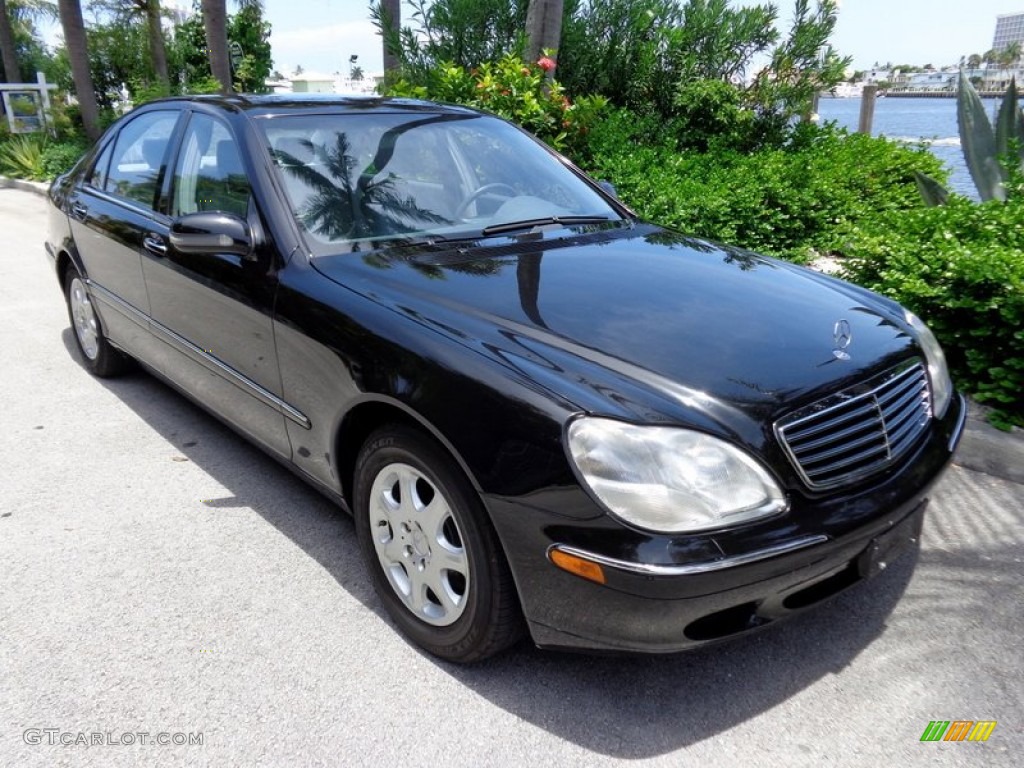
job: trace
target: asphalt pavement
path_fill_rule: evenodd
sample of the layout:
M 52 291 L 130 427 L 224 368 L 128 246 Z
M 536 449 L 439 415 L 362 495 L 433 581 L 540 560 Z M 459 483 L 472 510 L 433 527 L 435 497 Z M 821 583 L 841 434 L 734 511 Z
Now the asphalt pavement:
M 78 361 L 60 290 L 44 256 L 45 201 L 29 192 L 0 188 L 0 398 L 4 412 L 0 464 L 0 766 L 315 766 L 663 765 L 668 766 L 1018 766 L 1024 748 L 1024 485 L 955 465 L 934 493 L 921 548 L 874 579 L 787 623 L 738 641 L 670 657 L 590 657 L 538 651 L 525 644 L 490 662 L 465 669 L 439 662 L 409 646 L 384 617 L 360 561 L 352 523 L 320 495 L 188 401 L 142 372 L 109 382 L 91 378 Z M 994 720 L 999 724 L 985 743 L 919 741 L 932 720 Z

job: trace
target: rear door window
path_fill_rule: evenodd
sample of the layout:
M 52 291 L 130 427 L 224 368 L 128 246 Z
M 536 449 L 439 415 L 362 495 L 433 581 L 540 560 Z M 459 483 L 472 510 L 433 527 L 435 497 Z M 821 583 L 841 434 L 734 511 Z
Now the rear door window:
M 107 192 L 130 200 L 139 205 L 149 209 L 155 208 L 157 195 L 170 140 L 179 116 L 179 112 L 157 111 L 143 114 L 126 124 L 117 137 L 103 188 Z

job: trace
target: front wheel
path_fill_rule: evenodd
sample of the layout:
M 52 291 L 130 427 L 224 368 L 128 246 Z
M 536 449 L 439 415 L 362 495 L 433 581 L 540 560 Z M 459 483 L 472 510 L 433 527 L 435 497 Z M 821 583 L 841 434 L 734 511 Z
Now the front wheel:
M 513 644 L 522 634 L 522 619 L 509 567 L 478 496 L 444 450 L 423 434 L 397 424 L 374 432 L 363 447 L 356 463 L 354 490 L 354 510 L 361 549 L 378 594 L 392 619 L 408 637 L 427 651 L 446 660 L 463 663 L 481 660 Z

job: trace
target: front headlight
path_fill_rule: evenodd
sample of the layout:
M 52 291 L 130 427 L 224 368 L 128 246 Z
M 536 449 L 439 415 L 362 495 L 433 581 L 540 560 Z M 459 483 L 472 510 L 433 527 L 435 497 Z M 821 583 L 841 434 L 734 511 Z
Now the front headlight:
M 933 414 L 937 417 L 941 417 L 944 413 L 953 393 L 953 385 L 949 374 L 945 357 L 940 345 L 934 335 L 921 319 L 906 309 L 905 318 L 917 335 L 917 339 L 925 354 L 932 393 Z
M 788 506 L 783 493 L 765 469 L 749 455 L 721 440 L 702 433 L 680 428 L 633 425 L 605 418 L 581 417 L 572 422 L 568 429 L 569 453 L 586 485 L 610 512 L 636 527 L 667 533 L 695 532 L 743 523 L 778 513 Z

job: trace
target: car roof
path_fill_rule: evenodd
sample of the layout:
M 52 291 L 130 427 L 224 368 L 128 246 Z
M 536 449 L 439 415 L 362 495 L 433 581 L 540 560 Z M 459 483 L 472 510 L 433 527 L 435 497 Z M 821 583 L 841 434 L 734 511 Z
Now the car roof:
M 328 111 L 332 112 L 399 111 L 463 114 L 480 114 L 475 110 L 456 105 L 413 99 L 384 97 L 375 95 L 344 95 L 320 93 L 243 94 L 179 96 L 156 100 L 163 103 L 186 103 L 203 104 L 233 111 L 244 111 L 259 114 L 279 114 L 285 112 L 305 112 Z

